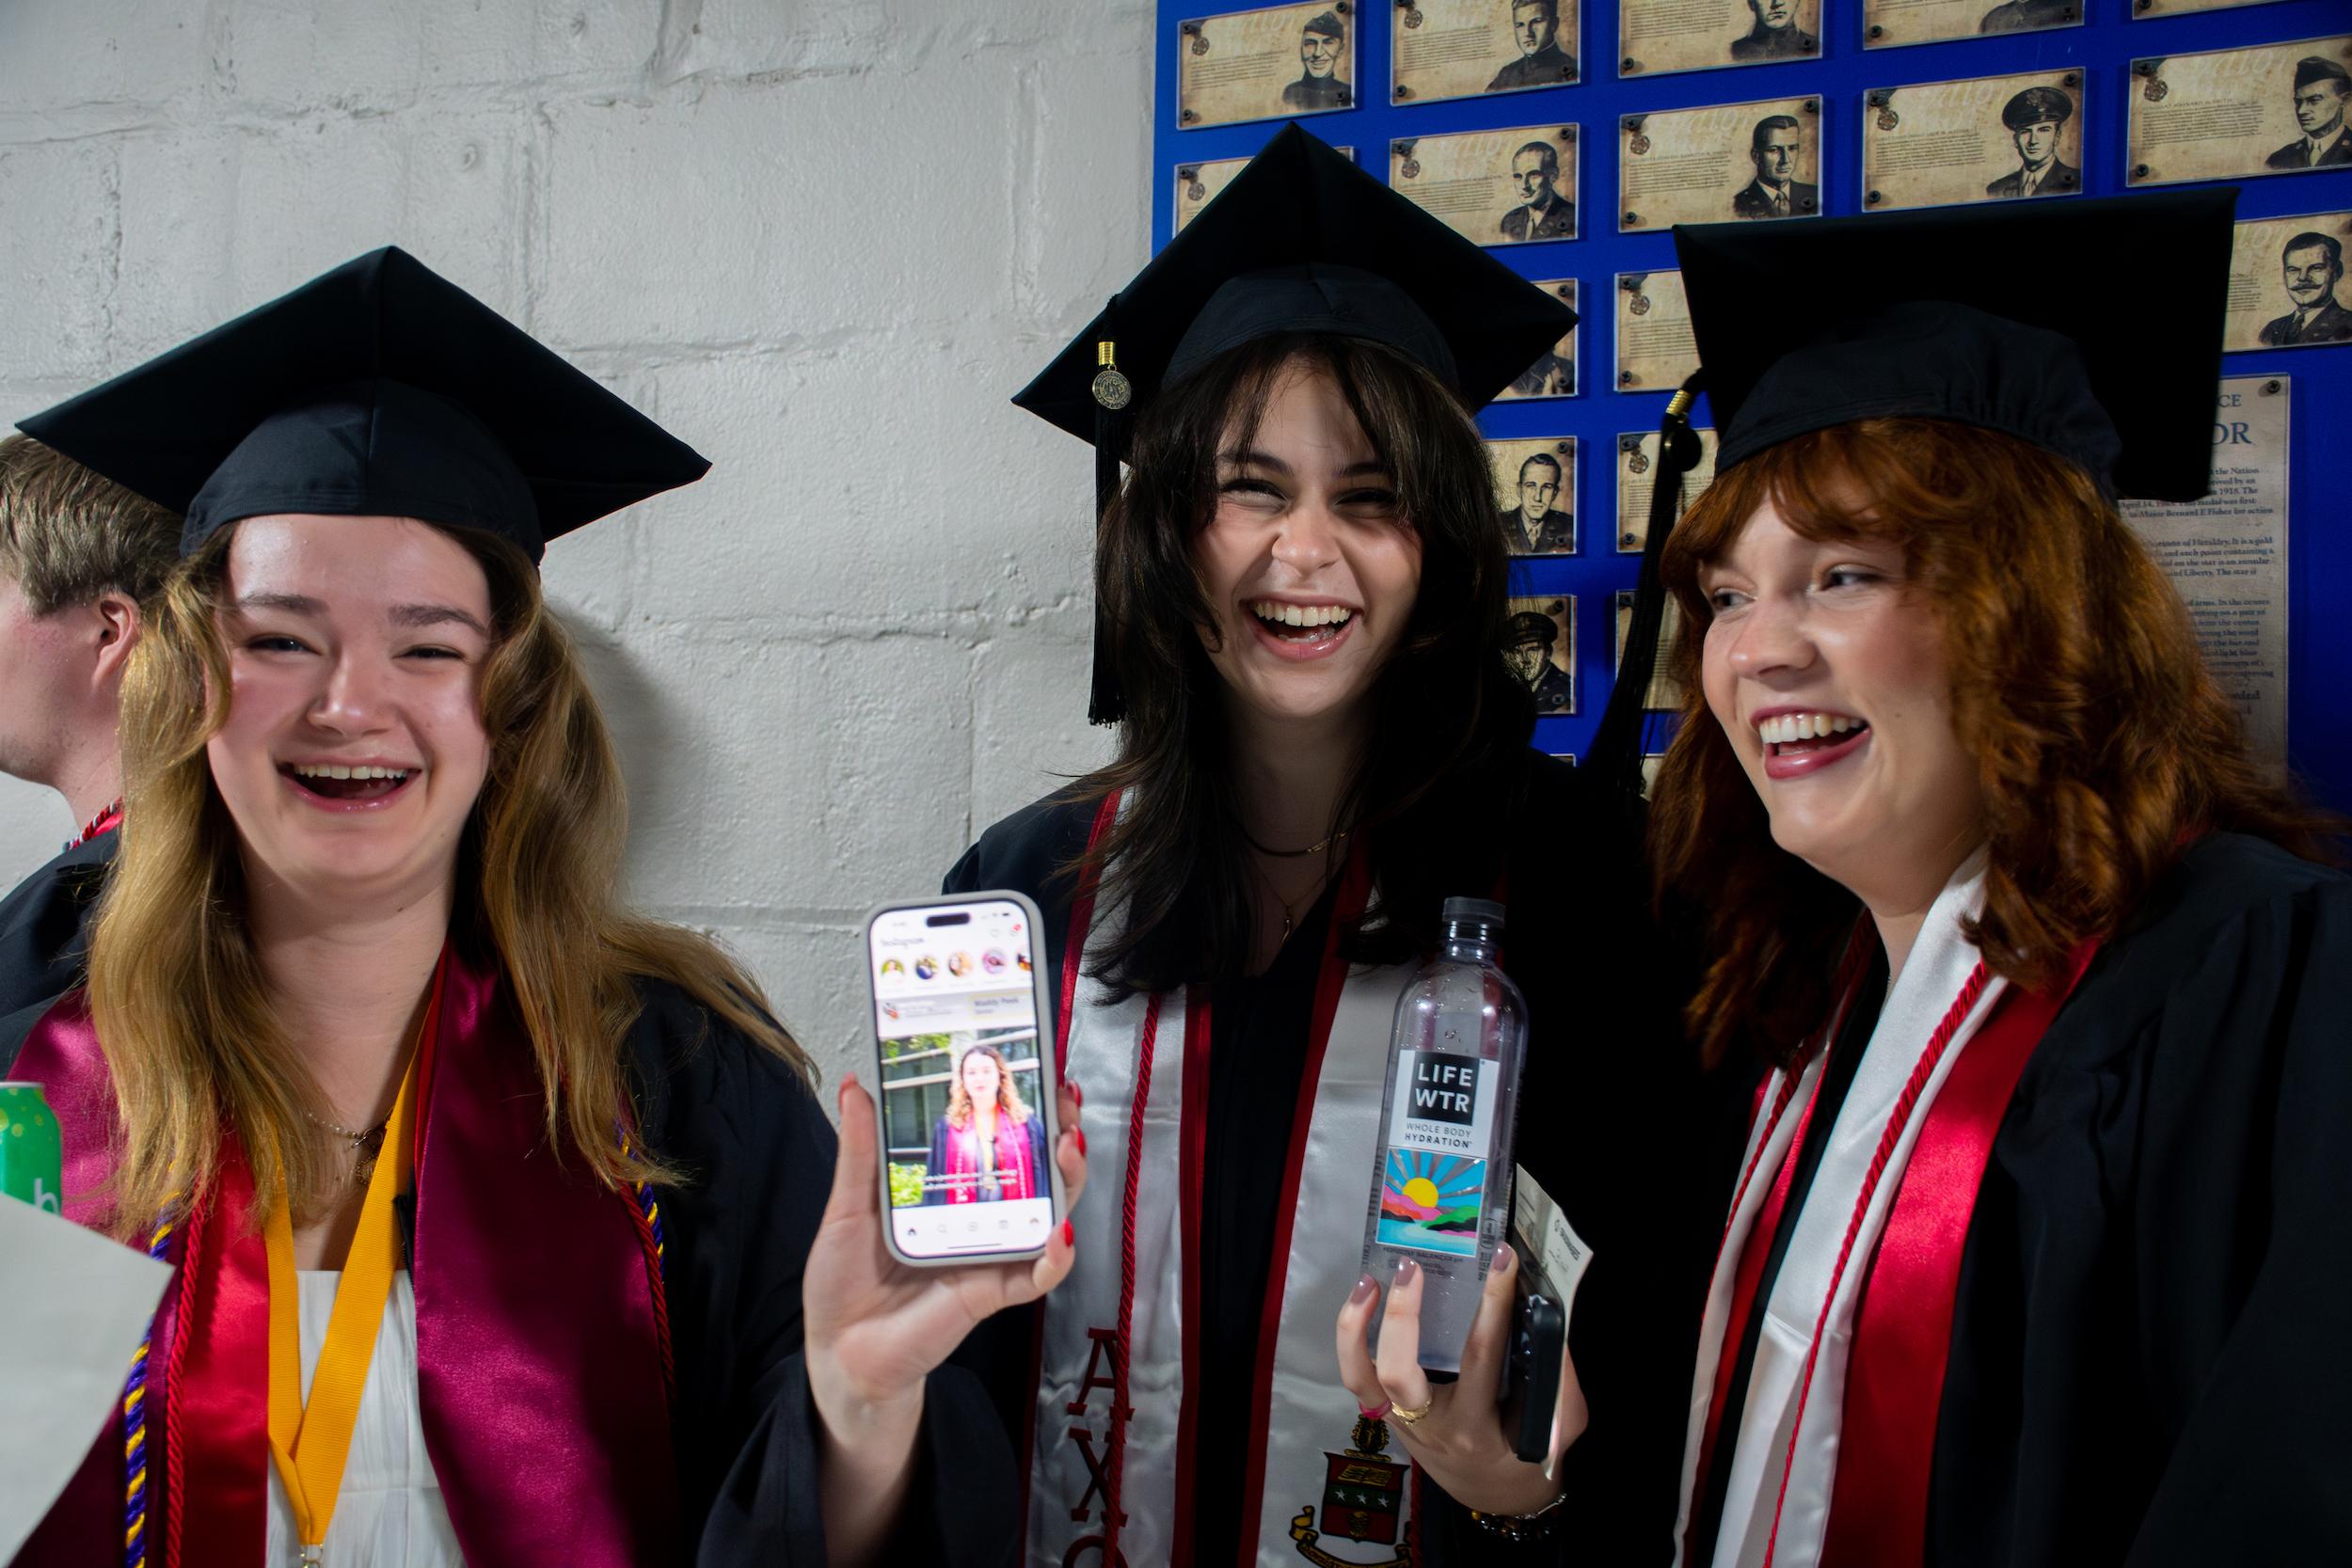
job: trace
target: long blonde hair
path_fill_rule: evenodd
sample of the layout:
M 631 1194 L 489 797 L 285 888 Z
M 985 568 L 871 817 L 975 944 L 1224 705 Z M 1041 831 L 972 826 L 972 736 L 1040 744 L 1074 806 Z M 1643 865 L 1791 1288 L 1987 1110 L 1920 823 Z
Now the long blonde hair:
M 214 1180 L 222 1129 L 240 1134 L 264 1212 L 282 1178 L 296 1214 L 312 1212 L 348 1180 L 338 1148 L 305 1119 L 326 1109 L 275 1013 L 245 919 L 246 886 L 236 831 L 213 781 L 204 748 L 229 717 L 229 663 L 215 617 L 225 586 L 230 528 L 174 572 L 126 673 L 121 700 L 127 831 L 91 937 L 88 995 L 110 1070 L 124 1140 L 109 1197 L 113 1228 L 127 1235 Z M 665 980 L 806 1075 L 805 1053 L 771 1019 L 759 986 L 708 938 L 627 911 L 617 894 L 627 827 L 626 789 L 607 729 L 567 633 L 546 608 L 536 569 L 504 540 L 451 527 L 487 575 L 497 624 L 479 694 L 491 764 L 465 832 L 451 933 L 464 947 L 497 962 L 537 1059 L 550 1148 L 577 1153 L 606 1184 L 677 1180 L 657 1153 L 621 1151 L 613 1130 L 630 1104 L 623 1042 L 641 1007 L 636 979 Z
M 962 1069 L 973 1055 L 985 1055 L 994 1062 L 1000 1073 L 995 1110 L 1000 1117 L 1015 1125 L 1026 1123 L 1031 1112 L 1014 1084 L 1012 1074 L 1001 1051 L 992 1044 L 982 1042 L 966 1048 L 957 1055 L 955 1072 L 951 1081 L 949 1103 L 946 1116 L 949 1125 L 961 1131 L 973 1125 L 976 1108 L 963 1084 Z

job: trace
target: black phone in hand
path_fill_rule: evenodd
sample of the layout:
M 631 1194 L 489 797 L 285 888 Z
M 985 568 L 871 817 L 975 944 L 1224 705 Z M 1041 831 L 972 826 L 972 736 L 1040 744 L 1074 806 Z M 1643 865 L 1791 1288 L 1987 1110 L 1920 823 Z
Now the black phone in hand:
M 1558 1303 L 1541 1292 L 1532 1292 L 1520 1297 L 1506 1360 L 1503 1409 L 1506 1429 L 1512 1433 L 1516 1457 L 1524 1462 L 1541 1464 L 1549 1458 L 1565 1337 L 1565 1316 Z

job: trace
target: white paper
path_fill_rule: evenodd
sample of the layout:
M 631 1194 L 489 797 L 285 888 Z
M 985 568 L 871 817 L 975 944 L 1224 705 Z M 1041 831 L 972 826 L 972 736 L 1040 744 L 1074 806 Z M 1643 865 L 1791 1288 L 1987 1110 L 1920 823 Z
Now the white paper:
M 0 1302 L 6 1302 L 6 1329 L 0 1333 L 0 1562 L 12 1559 L 78 1469 L 121 1394 L 130 1361 L 172 1274 L 167 1266 L 98 1233 L 9 1197 L 0 1197 Z

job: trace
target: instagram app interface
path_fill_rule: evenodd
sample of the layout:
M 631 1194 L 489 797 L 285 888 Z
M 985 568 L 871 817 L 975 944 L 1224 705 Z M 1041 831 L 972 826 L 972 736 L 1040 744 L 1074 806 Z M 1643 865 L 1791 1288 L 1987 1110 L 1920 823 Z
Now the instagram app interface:
M 1025 910 L 1009 901 L 898 910 L 878 916 L 868 935 L 893 1232 L 901 1250 L 916 1258 L 1032 1249 L 1043 1243 L 1051 1222 L 1051 1152 L 1042 1103 L 1044 1085 L 1033 982 L 1035 937 Z

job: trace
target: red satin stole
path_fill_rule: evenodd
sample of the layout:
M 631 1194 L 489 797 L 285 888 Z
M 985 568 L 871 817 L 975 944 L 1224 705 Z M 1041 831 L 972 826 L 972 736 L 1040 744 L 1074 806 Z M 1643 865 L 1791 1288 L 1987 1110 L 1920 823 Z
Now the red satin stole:
M 417 1306 L 419 1394 L 428 1456 L 468 1560 L 561 1568 L 623 1568 L 675 1560 L 680 1544 L 669 1412 L 649 1278 L 628 1197 L 596 1185 L 575 1157 L 558 1165 L 546 1146 L 545 1098 L 531 1043 L 507 1006 L 497 971 L 471 967 L 453 947 L 446 958 L 437 1010 L 423 1030 L 416 1133 L 416 1236 L 411 1273 Z M 250 1224 L 251 1179 L 234 1136 L 225 1139 L 220 1180 L 169 1256 L 181 1268 L 154 1325 L 148 1380 L 150 1563 L 253 1568 L 266 1550 L 267 1266 L 259 1228 Z M 67 1216 L 89 1224 L 117 1138 L 111 1082 L 80 991 L 64 998 L 27 1037 L 14 1071 L 46 1085 L 66 1143 Z M 119 1409 L 73 1482 L 28 1544 L 19 1564 L 72 1568 L 119 1560 L 122 1548 L 123 1434 Z
M 2093 958 L 2099 943 L 2088 941 L 2073 950 L 2061 983 L 2046 991 L 2010 990 L 1955 1063 L 1932 1102 L 1904 1170 L 1859 1305 L 1848 1364 L 1837 1465 L 1820 1568 L 1913 1568 L 1923 1561 L 1934 1441 L 1950 1350 L 1958 1278 L 1969 1225 L 1994 1142 L 2025 1066 Z

